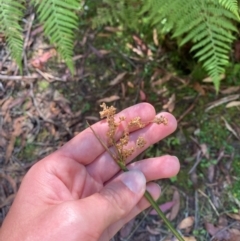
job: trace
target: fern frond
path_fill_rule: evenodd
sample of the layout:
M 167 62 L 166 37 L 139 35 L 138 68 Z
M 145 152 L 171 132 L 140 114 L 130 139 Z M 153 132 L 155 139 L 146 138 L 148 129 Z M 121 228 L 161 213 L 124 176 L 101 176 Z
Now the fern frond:
M 22 61 L 23 41 L 23 30 L 20 24 L 20 22 L 22 19 L 24 12 L 25 8 L 22 2 L 21 1 L 11 0 L 0 0 L 0 31 L 3 32 L 6 37 L 7 44 L 9 48 L 11 56 L 16 62 L 18 66 L 22 69 Z
M 233 0 L 174 0 L 170 1 L 162 0 L 139 0 L 138 2 L 142 6 L 139 8 L 135 8 L 135 12 L 131 8 L 127 17 L 126 14 L 124 20 L 119 11 L 125 11 L 127 0 L 101 0 L 104 4 L 101 9 L 102 13 L 98 22 L 101 25 L 106 19 L 111 25 L 115 21 L 122 23 L 129 26 L 130 19 L 128 16 L 132 16 L 137 17 L 134 15 L 137 10 L 137 14 L 138 26 L 139 22 L 143 23 L 142 19 L 152 27 L 156 28 L 159 33 L 165 34 L 171 32 L 173 33 L 173 37 L 177 37 L 180 41 L 180 45 L 184 45 L 188 42 L 192 42 L 193 46 L 191 50 L 195 52 L 195 56 L 203 65 L 203 66 L 213 79 L 217 91 L 219 87 L 220 76 L 224 73 L 224 69 L 228 61 L 230 46 L 235 38 L 232 32 L 237 32 L 234 22 L 239 20 L 237 1 Z M 129 1 L 134 3 L 134 0 Z
M 239 15 L 238 6 L 238 1 L 236 0 L 219 0 L 219 3 L 227 9 L 228 9 L 238 17 L 238 19 L 240 19 Z
M 74 66 L 72 58 L 73 57 L 74 39 L 74 30 L 78 28 L 78 17 L 76 11 L 80 8 L 80 4 L 78 0 L 34 0 L 35 4 L 37 8 L 38 17 L 41 23 L 43 23 L 45 35 L 49 38 L 51 43 L 56 45 L 58 51 L 60 55 L 64 60 L 72 73 L 74 72 Z

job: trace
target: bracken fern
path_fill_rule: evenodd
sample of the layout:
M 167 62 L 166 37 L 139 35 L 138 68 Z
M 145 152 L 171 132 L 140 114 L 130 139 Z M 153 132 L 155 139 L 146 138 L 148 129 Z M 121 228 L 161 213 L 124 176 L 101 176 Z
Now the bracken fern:
M 20 68 L 21 70 L 22 68 L 22 59 L 23 43 L 23 39 L 22 32 L 23 30 L 20 24 L 21 19 L 22 20 L 25 7 L 24 8 L 23 2 L 14 0 L 0 0 L 0 31 L 4 33 L 6 38 L 7 44 L 9 48 L 11 56 L 16 62 Z
M 44 31 L 45 35 L 49 37 L 51 43 L 56 45 L 58 51 L 61 56 L 65 61 L 72 73 L 74 72 L 74 68 L 72 58 L 73 54 L 74 36 L 74 29 L 77 29 L 78 25 L 78 18 L 76 12 L 79 8 L 80 4 L 78 0 L 34 0 L 34 2 L 37 7 L 37 11 L 38 15 L 37 15 L 40 21 L 44 26 Z
M 239 20 L 238 5 L 238 1 L 236 0 L 219 0 L 219 3 L 227 9 L 228 9 L 235 14 L 238 18 Z
M 205 0 L 203 1 L 195 1 L 194 4 L 190 5 L 182 11 L 182 17 L 176 23 L 175 32 L 173 36 L 176 37 L 183 36 L 180 45 L 183 45 L 190 41 L 194 44 L 190 51 L 195 51 L 195 57 L 197 57 L 199 61 L 203 63 L 203 67 L 207 70 L 208 74 L 212 77 L 216 90 L 219 91 L 220 75 L 225 72 L 225 67 L 229 61 L 229 52 L 231 48 L 231 44 L 234 39 L 232 32 L 238 31 L 231 20 L 236 20 L 236 16 L 231 12 L 226 9 L 221 7 L 218 3 L 210 0 Z
M 37 16 L 40 22 L 44 27 L 44 32 L 46 36 L 50 39 L 51 44 L 55 45 L 61 58 L 64 59 L 67 65 L 73 74 L 74 70 L 72 56 L 73 58 L 74 36 L 74 30 L 78 28 L 78 17 L 77 12 L 80 8 L 80 1 L 76 0 L 32 0 L 31 2 L 36 8 L 37 12 Z M 11 55 L 15 60 L 20 67 L 22 62 L 23 40 L 23 30 L 20 22 L 23 18 L 25 9 L 24 4 L 27 4 L 27 0 L 20 1 L 12 0 L 0 0 L 0 31 L 4 33 L 6 37 L 8 47 L 9 47 Z

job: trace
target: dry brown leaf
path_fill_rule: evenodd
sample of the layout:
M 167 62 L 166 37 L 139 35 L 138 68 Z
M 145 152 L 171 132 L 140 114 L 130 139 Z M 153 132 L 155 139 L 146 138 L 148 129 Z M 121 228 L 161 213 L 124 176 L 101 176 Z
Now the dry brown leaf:
M 100 99 L 97 101 L 98 103 L 107 102 L 107 103 L 110 102 L 115 101 L 120 99 L 120 97 L 116 95 L 112 95 L 112 96 Z
M 172 94 L 172 95 L 169 99 L 168 103 L 163 106 L 163 109 L 167 109 L 170 113 L 171 112 L 174 110 L 175 106 L 176 95 L 174 94 Z
M 0 105 L 2 105 L 1 108 L 2 112 L 6 112 L 4 111 L 8 110 L 10 104 L 14 101 L 13 97 L 9 97 L 11 98 L 8 98 L 5 102 Z
M 139 93 L 140 97 L 141 102 L 142 101 L 146 101 L 146 95 L 141 89 Z
M 109 86 L 113 86 L 120 83 L 123 79 L 127 73 L 128 72 L 125 72 L 118 74 L 116 78 L 114 78 L 111 82 L 110 80 Z
M 239 239 L 240 237 L 240 230 L 236 229 L 233 229 L 233 228 L 228 231 L 233 235 L 238 237 Z
M 171 202 L 167 202 L 159 206 L 159 207 L 162 211 L 163 212 L 165 213 L 166 212 L 172 208 L 174 206 L 175 202 L 173 201 L 169 201 Z M 153 209 L 149 214 L 152 215 L 158 215 L 156 211 L 156 210 Z
M 237 133 L 231 126 L 223 116 L 221 118 L 223 119 L 226 127 L 237 139 L 240 139 L 240 138 Z
M 134 88 L 134 86 L 132 82 L 128 81 L 127 83 L 128 87 L 133 88 Z
M 240 101 L 231 101 L 233 102 L 229 102 L 226 106 L 226 108 L 237 107 L 235 106 L 240 106 Z
M 24 96 L 17 98 L 12 101 L 8 107 L 8 109 L 10 109 L 17 106 L 22 104 L 25 100 L 27 96 L 26 93 Z
M 238 213 L 226 213 L 227 215 L 233 219 L 240 221 L 240 212 Z
M 207 174 L 209 182 L 212 183 L 214 179 L 215 173 L 215 165 L 210 165 L 207 169 Z
M 208 233 L 216 239 L 213 240 L 222 241 L 231 241 L 231 236 L 228 230 L 223 227 L 217 227 L 210 223 L 205 222 L 205 227 Z
M 175 187 L 174 189 L 175 189 L 173 194 L 173 198 L 172 200 L 174 203 L 173 209 L 172 207 L 169 217 L 170 222 L 171 221 L 176 218 L 180 209 L 180 195 L 177 189 Z
M 230 87 L 226 89 L 219 91 L 223 94 L 231 94 L 236 92 L 240 90 L 240 86 L 232 86 L 234 87 Z
M 99 53 L 103 55 L 105 55 L 111 53 L 111 51 L 103 49 L 99 50 Z
M 137 45 L 141 48 L 141 51 L 147 52 L 148 48 L 146 44 L 145 44 L 141 38 L 134 34 L 132 37 L 136 44 Z
M 208 160 L 209 158 L 209 154 L 207 145 L 204 143 L 200 145 L 201 149 L 201 151 L 204 157 L 205 156 Z
M 108 26 L 104 27 L 104 30 L 111 32 L 115 32 L 113 33 L 117 32 L 122 31 L 120 27 L 115 27 Z
M 212 83 L 213 81 L 214 80 L 210 77 L 206 77 L 208 78 L 204 78 L 202 81 L 206 83 Z M 221 80 L 225 78 L 225 74 L 221 74 L 223 75 L 220 75 L 220 80 Z
M 158 36 L 157 29 L 154 29 L 153 32 L 153 40 L 155 45 L 158 46 L 159 46 Z
M 231 95 L 220 99 L 209 104 L 207 105 L 209 105 L 205 110 L 206 112 L 222 104 L 238 99 L 240 96 L 240 94 L 235 94 L 237 95 Z
M 138 55 L 142 57 L 144 56 L 144 54 L 141 50 L 136 48 L 132 48 L 132 51 Z
M 206 93 L 202 86 L 203 85 L 200 85 L 197 81 L 193 86 L 194 89 L 201 95 L 205 95 Z
M 187 217 L 180 222 L 178 226 L 178 229 L 185 229 L 191 227 L 192 227 L 192 226 L 194 223 L 194 217 L 192 216 L 188 216 L 190 217 Z
M 171 79 L 173 75 L 172 74 L 167 72 L 163 77 L 152 83 L 152 87 L 153 87 L 157 85 L 161 85 L 165 83 Z
M 185 241 L 197 241 L 197 239 L 193 236 L 189 236 L 191 237 L 183 237 Z
M 11 135 L 11 136 L 10 140 L 6 149 L 5 158 L 5 163 L 7 163 L 8 162 L 14 148 L 14 144 L 15 144 L 16 137 L 20 136 L 22 132 L 22 123 L 25 118 L 26 117 L 23 116 L 19 117 L 14 120 L 13 127 L 14 129 Z
M 31 60 L 31 65 L 35 68 L 39 69 L 43 69 L 44 64 L 52 57 L 56 55 L 56 51 L 55 49 L 51 49 L 51 50 L 44 53 L 40 56 L 36 57 L 35 59 Z

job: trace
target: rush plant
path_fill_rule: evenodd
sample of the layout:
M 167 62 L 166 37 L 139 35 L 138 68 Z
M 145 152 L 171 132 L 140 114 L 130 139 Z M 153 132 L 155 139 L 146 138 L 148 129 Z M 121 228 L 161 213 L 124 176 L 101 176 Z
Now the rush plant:
M 145 139 L 141 136 L 139 136 L 136 142 L 134 147 L 127 148 L 129 141 L 129 130 L 139 128 L 145 127 L 148 123 L 142 123 L 140 117 L 136 117 L 129 122 L 125 124 L 125 117 L 123 116 L 118 119 L 120 120 L 115 120 L 115 114 L 117 109 L 112 106 L 108 108 L 104 102 L 101 106 L 103 110 L 99 113 L 101 118 L 106 118 L 108 125 L 108 130 L 106 134 L 108 138 L 108 143 L 104 143 L 94 130 L 89 124 L 89 126 L 100 143 L 102 145 L 112 158 L 118 165 L 122 171 L 127 172 L 128 170 L 126 166 L 127 158 L 132 155 L 136 148 L 143 148 L 146 143 Z M 146 190 L 144 195 L 145 197 L 156 211 L 161 219 L 162 218 L 166 225 L 171 231 L 179 241 L 184 241 L 183 237 L 178 233 L 166 217 L 157 204 L 149 192 Z M 123 122 L 124 130 L 122 137 L 117 142 L 115 138 L 118 127 Z M 165 117 L 161 116 L 155 118 L 152 123 L 168 125 L 168 121 Z M 115 152 L 110 151 L 107 145 L 114 146 Z

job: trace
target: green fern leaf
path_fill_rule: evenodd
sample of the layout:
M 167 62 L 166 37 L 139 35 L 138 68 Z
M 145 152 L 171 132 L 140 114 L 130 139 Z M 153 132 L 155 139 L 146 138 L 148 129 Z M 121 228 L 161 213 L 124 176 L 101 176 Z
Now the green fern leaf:
M 7 44 L 9 48 L 11 56 L 16 62 L 18 65 L 21 71 L 22 71 L 22 62 L 23 40 L 23 30 L 20 24 L 19 24 L 22 19 L 25 8 L 21 1 L 11 0 L 0 0 L 0 31 L 4 33 L 6 37 Z
M 102 0 L 101 14 L 99 15 L 98 24 L 105 23 L 113 24 L 114 23 L 129 25 L 130 17 L 136 18 L 135 12 L 138 11 L 137 16 L 137 20 L 143 24 L 142 18 L 152 27 L 156 28 L 158 32 L 164 34 L 173 32 L 173 37 L 179 38 L 180 46 L 192 41 L 193 45 L 191 51 L 195 51 L 195 57 L 201 62 L 208 73 L 213 79 L 217 89 L 219 86 L 220 76 L 224 71 L 226 65 L 228 64 L 229 52 L 231 48 L 230 46 L 235 38 L 232 32 L 237 32 L 234 22 L 239 21 L 237 1 L 233 0 L 174 0 L 170 1 L 162 0 L 139 0 L 138 2 L 142 7 L 133 9 L 129 8 L 128 14 L 120 14 L 120 12 L 125 11 L 126 13 L 127 0 Z M 134 0 L 128 0 L 133 4 Z
M 184 36 L 179 45 L 183 45 L 191 40 L 194 44 L 191 50 L 196 52 L 195 57 L 197 57 L 199 62 L 203 62 L 203 66 L 212 78 L 217 91 L 219 87 L 220 75 L 224 72 L 224 68 L 228 62 L 230 45 L 235 38 L 232 33 L 237 31 L 237 30 L 232 21 L 237 19 L 236 18 L 233 13 L 212 1 L 208 0 L 203 1 L 192 1 L 192 6 L 189 5 L 189 9 L 185 8 L 181 19 L 176 23 L 175 32 L 173 36 L 176 37 Z
M 63 58 L 71 72 L 74 73 L 74 66 L 72 58 L 73 57 L 74 39 L 74 31 L 78 26 L 78 17 L 76 11 L 80 9 L 80 4 L 78 0 L 34 0 L 35 4 L 37 7 L 37 11 L 39 20 L 43 23 L 45 35 L 49 37 L 51 43 L 56 45 L 58 51 L 61 57 Z
M 227 9 L 228 9 L 238 17 L 239 20 L 240 16 L 239 18 L 238 6 L 238 1 L 236 0 L 219 0 L 219 3 Z

